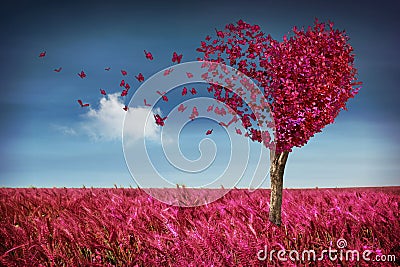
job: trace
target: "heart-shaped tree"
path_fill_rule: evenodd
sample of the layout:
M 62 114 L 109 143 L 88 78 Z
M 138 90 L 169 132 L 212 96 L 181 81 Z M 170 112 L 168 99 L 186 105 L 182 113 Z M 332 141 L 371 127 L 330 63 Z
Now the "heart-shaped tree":
M 281 225 L 281 210 L 284 168 L 289 154 L 295 146 L 300 147 L 306 144 L 315 133 L 320 132 L 328 124 L 333 123 L 340 110 L 346 109 L 346 102 L 357 94 L 361 82 L 357 82 L 357 71 L 353 65 L 354 59 L 353 49 L 348 42 L 349 38 L 345 32 L 333 28 L 333 23 L 319 23 L 316 18 L 314 25 L 306 30 L 294 27 L 290 37 L 284 36 L 283 41 L 279 42 L 264 34 L 258 25 L 251 25 L 241 20 L 235 25 L 231 24 L 227 25 L 224 31 L 216 31 L 217 36 L 212 40 L 208 35 L 197 50 L 205 55 L 199 59 L 227 64 L 238 69 L 256 82 L 259 87 L 263 89 L 275 124 L 275 149 L 271 154 L 270 176 L 271 180 L 271 191 L 269 220 L 277 225 Z M 249 132 L 248 136 L 254 141 L 262 142 L 262 134 L 256 125 L 264 122 L 254 120 L 250 121 L 248 116 L 242 116 L 242 124 Z M 221 94 L 220 92 L 215 94 L 216 99 L 229 105 L 236 94 Z M 247 104 L 262 110 L 265 103 L 250 103 Z M 237 106 L 232 108 L 237 111 Z

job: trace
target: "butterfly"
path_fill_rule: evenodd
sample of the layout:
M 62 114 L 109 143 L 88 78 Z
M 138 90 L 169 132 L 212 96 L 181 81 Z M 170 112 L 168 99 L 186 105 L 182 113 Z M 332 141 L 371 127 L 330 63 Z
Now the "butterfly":
M 82 70 L 79 74 L 78 72 L 78 76 L 82 78 L 82 79 L 86 77 L 86 75 L 84 71 Z
M 185 86 L 182 91 L 182 96 L 186 95 L 187 93 L 187 89 Z
M 87 107 L 90 105 L 87 103 L 83 104 L 82 100 L 81 101 L 80 99 L 76 101 L 80 104 L 81 107 Z
M 135 77 L 139 82 L 143 82 L 144 81 L 144 77 L 142 73 L 139 73 L 137 77 L 136 75 Z
M 208 34 L 205 39 L 208 41 L 212 40 L 211 39 L 211 38 Z
M 212 134 L 213 129 L 209 129 L 211 130 L 207 130 L 206 135 L 208 135 Z
M 107 71 L 108 71 L 112 68 L 108 67 L 104 69 L 106 70 Z
M 214 107 L 214 105 L 210 105 L 209 107 L 208 105 L 207 112 L 208 112 L 212 111 Z
M 106 95 L 106 91 L 104 89 L 100 89 L 100 93 L 103 95 Z
M 146 99 L 144 99 L 144 105 L 147 106 L 151 106 L 151 105 L 147 103 Z
M 187 77 L 189 78 L 193 78 L 193 74 L 189 72 L 186 72 Z
M 194 88 L 191 89 L 191 94 L 193 95 L 197 93 L 196 89 Z
M 128 75 L 127 74 L 127 71 L 123 70 L 121 70 L 121 74 L 124 76 Z
M 125 85 L 126 90 L 129 90 L 131 88 L 129 84 L 127 82 Z
M 235 127 L 236 132 L 237 134 L 242 135 L 242 134 L 241 130 Z
M 42 51 L 39 55 L 40 59 L 41 58 L 45 57 L 46 53 L 45 50 L 43 53 Z
M 147 59 L 152 60 L 153 60 L 153 56 L 149 51 L 148 53 L 145 49 L 144 52 Z
M 173 68 L 169 68 L 171 69 L 167 69 L 165 70 L 163 75 L 166 76 L 170 74 L 173 70 Z
M 122 97 L 127 95 L 128 93 L 128 89 L 127 91 L 126 89 L 122 91 L 121 94 Z
M 168 97 L 166 95 L 162 95 L 162 99 L 166 102 L 168 102 Z
M 218 37 L 220 38 L 224 38 L 224 33 L 221 31 L 217 31 L 219 30 L 215 29 L 216 32 Z
M 190 117 L 188 117 L 192 120 L 194 120 L 198 115 L 199 117 L 199 114 L 197 108 L 198 107 L 193 107 L 192 113 Z
M 62 69 L 62 67 L 57 68 L 59 69 L 54 69 L 55 72 L 60 72 Z
M 123 110 L 128 111 L 129 107 L 128 109 L 128 106 L 125 105 L 125 107 L 123 107 Z
M 186 110 L 187 106 L 186 107 L 182 104 L 178 107 L 178 111 L 180 112 L 184 112 Z
M 228 125 L 233 124 L 231 123 L 235 123 L 239 120 L 237 116 L 235 116 L 229 121 Z
M 157 125 L 162 126 L 164 126 L 164 120 L 168 119 L 167 118 L 167 117 L 162 118 L 160 115 L 156 114 L 157 115 L 154 115 L 155 120 Z
M 120 87 L 124 87 L 125 85 L 125 81 L 123 80 L 121 80 L 120 85 Z
M 172 62 L 177 62 L 179 64 L 181 61 L 183 55 L 181 54 L 179 55 L 175 52 L 173 53 Z
M 166 94 L 166 92 L 162 92 L 158 90 L 155 92 L 160 95 L 161 95 L 161 96 Z

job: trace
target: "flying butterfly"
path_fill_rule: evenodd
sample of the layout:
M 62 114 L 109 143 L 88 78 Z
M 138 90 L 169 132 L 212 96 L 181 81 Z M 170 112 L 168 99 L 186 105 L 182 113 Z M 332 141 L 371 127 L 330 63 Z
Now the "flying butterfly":
M 175 52 L 173 52 L 172 62 L 177 62 L 179 64 L 181 61 L 183 55 L 181 54 L 179 55 Z
M 160 126 L 164 126 L 165 122 L 164 124 L 164 120 L 168 119 L 167 118 L 167 117 L 162 118 L 160 115 L 156 114 L 154 116 L 156 124 Z
M 173 70 L 173 68 L 168 68 L 170 69 L 166 69 L 163 74 L 165 76 L 169 75 Z
M 87 103 L 83 104 L 82 100 L 81 101 L 80 99 L 76 101 L 80 104 L 81 107 L 87 107 L 90 105 Z
M 178 107 L 178 111 L 180 112 L 184 112 L 186 110 L 187 106 L 186 107 L 182 104 Z
M 78 76 L 83 79 L 84 78 L 86 77 L 86 73 L 82 70 L 79 74 L 78 72 Z
M 151 105 L 147 103 L 146 99 L 144 99 L 144 105 L 147 106 L 151 106 Z
M 182 91 L 182 96 L 186 95 L 187 93 L 187 89 L 185 86 Z
M 148 53 L 145 49 L 144 52 L 147 59 L 152 60 L 153 60 L 153 56 L 149 51 Z
M 140 73 L 136 76 L 135 77 L 139 82 L 143 82 L 144 81 L 144 77 L 142 73 Z

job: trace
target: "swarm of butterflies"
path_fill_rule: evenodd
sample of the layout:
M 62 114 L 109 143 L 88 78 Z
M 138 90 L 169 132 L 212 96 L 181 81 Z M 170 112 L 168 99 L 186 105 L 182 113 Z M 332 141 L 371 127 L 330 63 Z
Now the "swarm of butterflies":
M 119 85 L 123 89 L 121 93 L 121 97 L 127 96 L 130 88 L 131 88 L 129 84 L 123 78 Z M 160 126 L 164 126 L 167 117 L 162 117 L 158 114 L 155 114 L 154 117 L 156 124 Z M 181 63 L 183 55 L 173 52 L 172 58 L 172 62 L 177 64 Z M 189 92 L 193 95 L 197 94 L 196 88 L 191 88 L 190 91 L 185 87 L 182 90 L 182 96 L 185 96 Z M 199 114 L 197 107 L 193 107 L 191 115 L 188 117 L 193 121 Z M 161 96 L 163 101 L 168 102 L 168 97 L 166 96 L 166 92 L 157 91 L 155 92 Z M 145 58 L 152 61 L 154 58 L 151 52 L 144 50 Z M 89 107 L 91 105 L 88 103 L 84 103 L 80 98 L 77 101 L 81 108 Z M 140 73 L 134 76 L 140 82 L 144 82 L 145 79 L 142 73 Z M 83 69 L 82 71 L 76 74 L 82 79 L 86 79 L 87 75 Z M 183 112 L 188 108 L 181 104 L 178 108 L 178 112 Z M 169 75 L 173 70 L 173 68 L 168 68 L 170 69 L 165 70 L 163 74 L 165 76 Z M 226 112 L 227 111 L 221 112 L 223 109 L 221 110 L 216 107 L 215 112 L 225 116 Z M 44 58 L 46 55 L 46 51 L 39 53 L 39 58 Z M 127 76 L 128 72 L 125 70 L 120 70 L 123 77 Z M 105 96 L 107 93 L 105 89 L 100 89 L 100 94 Z M 214 129 L 210 129 L 206 131 L 206 135 L 211 135 Z M 58 67 L 60 68 L 54 69 L 54 72 L 60 73 L 63 67 Z M 193 73 L 187 72 L 186 74 L 188 78 L 193 78 Z M 144 98 L 144 106 L 152 106 Z M 128 111 L 128 106 L 124 105 L 123 110 Z M 225 126 L 229 126 L 231 122 L 227 124 L 221 123 L 221 125 Z M 107 67 L 103 70 L 110 71 L 111 67 Z M 206 110 L 211 112 L 212 110 Z

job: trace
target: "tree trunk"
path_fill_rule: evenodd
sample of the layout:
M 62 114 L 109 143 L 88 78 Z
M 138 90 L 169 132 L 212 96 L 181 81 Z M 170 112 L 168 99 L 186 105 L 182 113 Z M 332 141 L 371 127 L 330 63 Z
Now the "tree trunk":
M 284 152 L 275 154 L 274 152 L 271 152 L 271 162 L 270 169 L 271 189 L 270 204 L 269 215 L 269 220 L 276 225 L 280 226 L 281 222 L 281 213 L 282 199 L 283 181 L 284 171 L 288 156 L 289 152 Z

